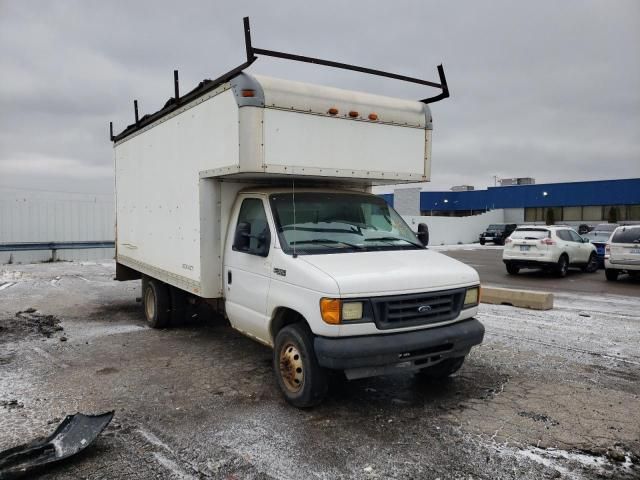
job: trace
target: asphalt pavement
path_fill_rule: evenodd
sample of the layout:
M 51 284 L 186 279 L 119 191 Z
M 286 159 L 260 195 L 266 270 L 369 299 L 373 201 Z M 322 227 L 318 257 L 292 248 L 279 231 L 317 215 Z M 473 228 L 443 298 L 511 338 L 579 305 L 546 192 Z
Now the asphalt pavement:
M 619 295 L 635 297 L 640 297 L 640 279 L 633 279 L 627 275 L 621 275 L 616 282 L 606 281 L 603 268 L 593 273 L 584 273 L 577 269 L 571 268 L 566 278 L 557 278 L 551 273 L 533 269 L 522 269 L 518 275 L 508 275 L 502 259 L 502 249 L 492 246 L 471 245 L 467 247 L 455 246 L 448 250 L 444 247 L 436 247 L 436 249 L 473 267 L 478 271 L 482 284 L 512 288 L 541 290 L 552 292 L 569 292 L 589 294 Z
M 199 311 L 190 323 L 159 331 L 146 327 L 139 302 L 140 281 L 114 282 L 114 261 L 99 263 L 55 263 L 0 266 L 0 450 L 50 433 L 67 413 L 94 413 L 115 410 L 114 420 L 85 453 L 39 473 L 44 480 L 123 478 L 140 479 L 421 479 L 640 479 L 640 299 L 632 296 L 558 293 L 553 311 L 540 312 L 499 305 L 481 305 L 478 318 L 486 327 L 485 343 L 473 349 L 459 372 L 443 383 L 428 383 L 408 374 L 334 383 L 325 404 L 303 411 L 287 405 L 276 386 L 271 369 L 272 351 L 235 332 L 223 319 Z

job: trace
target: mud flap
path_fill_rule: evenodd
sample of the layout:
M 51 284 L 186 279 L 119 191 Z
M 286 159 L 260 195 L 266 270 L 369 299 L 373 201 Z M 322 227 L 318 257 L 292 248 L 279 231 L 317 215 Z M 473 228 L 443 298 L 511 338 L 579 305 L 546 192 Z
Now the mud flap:
M 80 452 L 90 445 L 106 427 L 113 417 L 114 411 L 98 415 L 86 415 L 78 413 L 74 415 L 68 415 L 49 437 L 37 439 L 29 443 L 14 447 L 4 451 L 0 452 L 0 480 L 12 479 L 21 477 L 32 470 L 63 460 Z

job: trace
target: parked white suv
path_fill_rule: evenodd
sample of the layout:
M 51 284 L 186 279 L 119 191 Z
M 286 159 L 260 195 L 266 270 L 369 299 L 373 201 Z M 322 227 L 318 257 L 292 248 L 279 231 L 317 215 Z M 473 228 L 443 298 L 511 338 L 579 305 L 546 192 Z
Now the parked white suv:
M 633 276 L 640 276 L 640 225 L 632 226 L 620 226 L 614 232 L 605 247 L 605 273 L 607 280 L 613 281 L 617 280 L 619 274 L 625 272 Z
M 554 272 L 561 277 L 566 276 L 569 267 L 579 267 L 586 272 L 595 272 L 598 266 L 597 251 L 595 246 L 590 243 L 571 228 L 564 226 L 523 226 L 518 228 L 506 239 L 503 254 L 503 261 L 509 274 L 517 274 L 521 268 L 540 268 Z

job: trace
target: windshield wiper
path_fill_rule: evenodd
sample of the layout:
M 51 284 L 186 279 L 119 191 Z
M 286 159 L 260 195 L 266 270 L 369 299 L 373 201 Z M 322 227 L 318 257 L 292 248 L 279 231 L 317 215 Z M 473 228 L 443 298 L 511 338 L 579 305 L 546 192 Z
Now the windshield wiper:
M 386 237 L 375 237 L 367 238 L 366 237 L 365 242 L 370 241 L 376 241 L 387 242 L 400 240 L 420 248 L 423 248 L 423 246 L 406 239 L 399 237 L 388 236 Z
M 303 240 L 288 242 L 292 245 L 311 244 L 341 244 L 346 245 L 352 248 L 359 249 L 363 249 L 363 246 L 343 241 L 334 240 L 330 239 L 312 239 L 308 240 Z

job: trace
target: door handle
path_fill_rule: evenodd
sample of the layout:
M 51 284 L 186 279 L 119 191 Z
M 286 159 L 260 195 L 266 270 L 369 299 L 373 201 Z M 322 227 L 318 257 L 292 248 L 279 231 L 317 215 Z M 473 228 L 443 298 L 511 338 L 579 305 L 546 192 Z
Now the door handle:
M 227 275 L 227 283 L 229 286 L 232 282 L 232 274 L 231 270 L 228 270 Z

